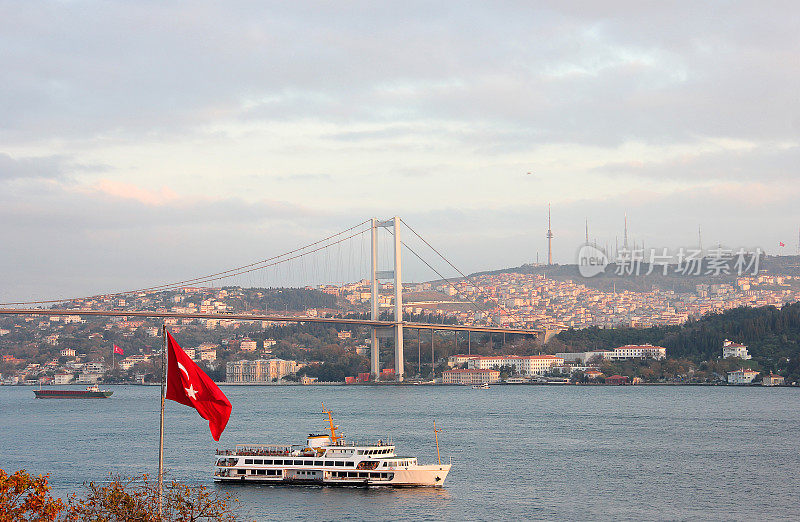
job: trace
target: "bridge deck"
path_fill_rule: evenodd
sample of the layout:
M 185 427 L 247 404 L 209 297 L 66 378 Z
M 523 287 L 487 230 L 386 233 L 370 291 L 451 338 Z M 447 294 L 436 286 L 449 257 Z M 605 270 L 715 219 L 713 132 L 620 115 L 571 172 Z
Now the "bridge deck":
M 283 315 L 220 314 L 208 313 L 182 313 L 153 311 L 91 310 L 69 309 L 27 309 L 8 308 L 0 310 L 0 315 L 28 315 L 59 316 L 72 315 L 114 317 L 135 317 L 156 318 L 238 320 L 247 321 L 261 321 L 358 325 L 377 327 L 393 327 L 398 323 L 391 321 L 321 317 L 314 317 Z M 459 325 L 409 322 L 403 321 L 404 328 L 431 330 L 466 331 L 486 333 L 499 333 L 529 335 L 539 335 L 540 331 L 529 329 L 496 327 L 475 325 Z

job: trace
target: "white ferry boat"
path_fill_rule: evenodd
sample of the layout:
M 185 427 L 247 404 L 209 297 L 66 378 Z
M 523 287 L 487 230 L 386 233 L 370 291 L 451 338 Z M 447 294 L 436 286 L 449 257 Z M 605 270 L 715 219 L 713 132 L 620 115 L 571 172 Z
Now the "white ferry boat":
M 319 435 L 309 434 L 305 445 L 284 445 L 238 444 L 234 450 L 217 450 L 214 481 L 249 482 L 300 485 L 418 487 L 442 487 L 452 465 L 441 463 L 438 445 L 438 430 L 434 427 L 437 451 L 438 464 L 420 465 L 415 457 L 400 456 L 395 453 L 395 446 L 382 441 L 372 444 L 348 444 L 343 437 L 337 434 L 338 426 L 334 426 L 331 413 L 323 407 L 323 414 L 327 413 L 330 433 Z

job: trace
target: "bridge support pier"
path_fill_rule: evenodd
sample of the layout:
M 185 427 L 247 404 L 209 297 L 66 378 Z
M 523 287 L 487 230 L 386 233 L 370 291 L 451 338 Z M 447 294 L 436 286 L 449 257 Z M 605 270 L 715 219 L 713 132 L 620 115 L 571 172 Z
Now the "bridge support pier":
M 377 274 L 378 260 L 377 237 L 377 219 L 371 218 L 371 318 L 374 322 L 379 319 L 378 293 L 378 281 Z M 371 327 L 371 374 L 372 380 L 376 380 L 380 372 L 379 355 L 379 342 L 376 327 Z
M 393 279 L 395 296 L 394 303 L 394 313 L 395 374 L 398 381 L 402 381 L 404 373 L 403 330 L 402 275 L 401 257 L 400 218 L 395 216 L 392 220 L 380 221 L 374 218 L 371 221 L 371 248 L 372 252 L 371 273 L 371 315 L 373 320 L 377 320 L 379 316 L 378 296 L 380 279 Z M 394 240 L 394 270 L 388 271 L 378 271 L 378 242 L 377 231 L 378 227 L 393 228 Z M 371 374 L 375 380 L 378 376 L 380 371 L 379 350 L 379 338 L 376 327 L 372 327 L 371 336 Z

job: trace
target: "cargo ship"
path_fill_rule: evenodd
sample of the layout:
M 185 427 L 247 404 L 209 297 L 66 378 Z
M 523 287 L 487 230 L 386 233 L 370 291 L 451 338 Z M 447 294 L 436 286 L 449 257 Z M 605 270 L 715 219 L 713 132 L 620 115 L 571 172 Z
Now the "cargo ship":
M 87 386 L 86 390 L 34 390 L 36 398 L 73 399 L 108 398 L 113 394 L 113 391 L 102 390 L 101 391 L 97 385 Z
M 253 482 L 271 484 L 296 485 L 382 487 L 442 487 L 451 467 L 440 460 L 437 464 L 420 465 L 415 457 L 396 455 L 394 445 L 380 440 L 372 444 L 349 444 L 337 432 L 339 426 L 334 426 L 330 412 L 323 409 L 323 413 L 328 414 L 329 434 L 309 435 L 304 445 L 291 445 L 239 444 L 232 450 L 217 450 L 214 477 L 215 482 Z M 438 434 L 434 424 L 434 435 Z M 436 441 L 438 457 L 438 435 Z

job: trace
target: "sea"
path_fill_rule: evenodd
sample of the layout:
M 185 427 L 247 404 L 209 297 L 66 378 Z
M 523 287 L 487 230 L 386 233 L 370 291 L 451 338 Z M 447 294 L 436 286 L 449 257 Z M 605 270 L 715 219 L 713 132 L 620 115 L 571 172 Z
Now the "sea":
M 168 478 L 209 487 L 238 498 L 235 509 L 243 520 L 689 520 L 797 520 L 800 513 L 800 389 L 749 387 L 496 385 L 487 390 L 441 386 L 223 386 L 234 409 L 219 443 L 212 439 L 206 422 L 192 409 L 167 400 L 165 419 L 165 466 Z M 160 388 L 148 386 L 108 386 L 114 395 L 108 400 L 36 400 L 31 387 L 0 387 L 0 467 L 8 472 L 23 468 L 34 474 L 48 474 L 55 496 L 79 495 L 86 481 L 102 482 L 112 475 L 157 474 Z M 454 466 L 442 489 L 419 489 L 295 487 L 213 483 L 214 450 L 242 443 L 303 443 L 307 434 L 324 430 L 323 402 L 348 439 L 393 441 L 400 455 L 417 456 L 422 464 L 437 460 L 433 421 L 439 429 L 440 458 Z

